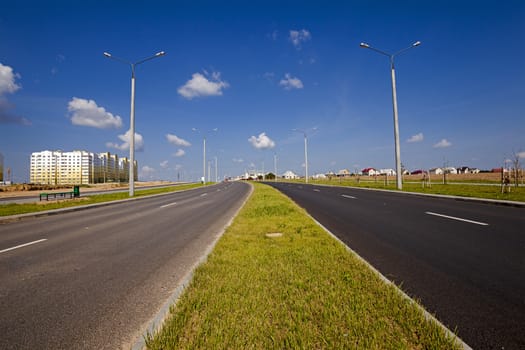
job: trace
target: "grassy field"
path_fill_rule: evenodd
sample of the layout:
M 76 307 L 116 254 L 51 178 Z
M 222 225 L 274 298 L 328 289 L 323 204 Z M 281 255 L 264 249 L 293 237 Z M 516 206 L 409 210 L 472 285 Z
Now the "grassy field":
M 403 176 L 403 191 L 432 194 L 437 194 L 503 200 L 525 202 L 525 187 L 518 187 L 510 186 L 510 192 L 506 193 L 502 193 L 500 182 L 501 174 L 460 174 L 456 175 L 447 175 L 447 184 L 443 184 L 442 176 L 435 175 L 431 176 L 431 185 L 423 187 L 420 175 Z M 316 180 L 309 180 L 313 184 L 323 184 L 327 185 L 396 190 L 396 180 L 394 176 L 387 177 L 383 176 L 371 177 L 367 176 L 351 177 Z
M 360 260 L 312 221 L 306 213 L 278 191 L 261 184 L 254 184 L 256 190 L 220 240 L 206 262 L 196 270 L 193 280 L 176 305 L 171 307 L 171 315 L 159 334 L 147 336 L 146 343 L 149 349 L 362 349 L 458 349 L 457 344 L 436 324 L 427 320 L 414 303 L 401 296 L 392 285 L 387 285 Z M 281 237 L 267 237 L 268 233 L 282 233 Z
M 74 199 L 67 199 L 55 201 L 50 201 L 22 204 L 17 204 L 13 203 L 4 205 L 0 205 L 0 217 L 4 216 L 15 215 L 34 212 L 78 206 L 112 201 L 125 199 L 129 198 L 129 193 L 127 191 L 122 192 L 94 195 L 90 195 L 82 194 L 82 197 Z M 188 184 L 186 185 L 180 185 L 158 188 L 139 190 L 141 189 L 135 189 L 135 197 L 151 195 L 184 190 L 202 186 L 202 184 Z

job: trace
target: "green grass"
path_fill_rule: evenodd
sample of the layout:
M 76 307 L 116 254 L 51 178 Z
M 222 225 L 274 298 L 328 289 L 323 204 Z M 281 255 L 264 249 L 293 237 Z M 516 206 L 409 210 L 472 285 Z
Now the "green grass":
M 464 183 L 462 184 L 452 184 L 432 183 L 430 188 L 428 187 L 423 188 L 421 182 L 417 183 L 411 182 L 403 182 L 403 191 L 410 192 L 433 194 L 449 195 L 465 197 L 484 198 L 489 199 L 525 202 L 525 187 L 510 187 L 510 193 L 501 193 L 501 186 L 495 185 L 480 185 Z M 311 180 L 310 184 L 321 184 L 339 186 L 344 186 L 379 189 L 397 190 L 395 180 L 391 178 L 386 186 L 383 178 L 379 178 L 375 182 L 373 178 L 364 180 L 362 176 L 359 182 L 354 178 L 347 179 L 317 180 Z
M 317 225 L 298 207 L 286 197 L 268 186 L 254 183 L 255 190 L 252 196 L 220 240 L 206 262 L 195 271 L 194 278 L 176 305 L 171 307 L 171 315 L 159 334 L 147 336 L 146 343 L 149 349 L 333 349 L 457 349 L 457 345 L 438 325 L 426 319 L 414 303 L 401 296 L 392 285 L 387 285 L 354 255 Z M 273 232 L 283 233 L 283 237 L 269 238 L 264 235 Z
M 112 201 L 120 200 L 129 198 L 129 191 L 95 195 L 90 196 L 81 192 L 81 199 L 68 199 L 56 201 L 42 202 L 37 203 L 17 204 L 13 203 L 4 205 L 0 205 L 0 216 L 6 216 L 57 209 Z M 202 186 L 202 184 L 189 184 L 185 185 L 180 185 L 142 190 L 136 188 L 134 197 L 138 197 L 184 190 Z M 35 194 L 35 198 L 39 195 Z

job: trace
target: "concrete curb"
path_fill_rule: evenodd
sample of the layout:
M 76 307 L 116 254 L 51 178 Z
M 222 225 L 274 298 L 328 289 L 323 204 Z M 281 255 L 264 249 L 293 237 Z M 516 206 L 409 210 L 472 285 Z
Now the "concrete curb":
M 474 350 L 460 338 L 455 333 L 450 330 L 436 318 L 431 314 L 421 305 L 416 302 L 394 283 L 386 277 L 378 270 L 348 246 L 329 230 L 325 227 L 308 213 L 304 208 L 302 208 L 309 217 L 320 227 L 337 241 L 345 247 L 349 252 L 355 256 L 364 264 L 386 284 L 393 286 L 400 295 L 418 308 L 423 314 L 426 320 L 433 322 L 443 329 L 447 335 L 455 340 L 457 344 L 461 346 L 465 350 Z
M 250 184 L 250 191 L 239 208 L 225 225 L 220 232 L 217 233 L 215 239 L 207 246 L 205 251 L 185 275 L 179 285 L 153 318 L 147 323 L 147 327 L 138 339 L 134 343 L 131 349 L 134 350 L 142 350 L 146 348 L 145 340 L 148 335 L 153 335 L 159 331 L 163 326 L 169 315 L 171 306 L 176 304 L 184 291 L 190 284 L 193 278 L 194 273 L 197 268 L 206 261 L 209 255 L 215 247 L 219 239 L 222 237 L 226 230 L 231 224 L 240 211 L 245 205 L 253 193 L 253 185 Z

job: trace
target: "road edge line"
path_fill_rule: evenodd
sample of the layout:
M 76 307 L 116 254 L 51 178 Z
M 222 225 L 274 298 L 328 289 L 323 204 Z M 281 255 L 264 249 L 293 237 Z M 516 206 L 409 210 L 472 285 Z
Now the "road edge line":
M 464 342 L 461 338 L 445 326 L 445 325 L 429 312 L 421 305 L 414 300 L 394 283 L 386 277 L 378 270 L 334 234 L 312 216 L 303 208 L 306 214 L 321 228 L 330 235 L 337 241 L 345 247 L 348 251 L 356 256 L 358 260 L 363 263 L 387 285 L 392 285 L 395 289 L 400 295 L 418 308 L 423 314 L 426 319 L 435 323 L 444 330 L 446 334 L 456 341 L 457 344 L 461 346 L 465 350 L 473 350 L 469 345 Z
M 226 230 L 233 222 L 247 202 L 253 193 L 254 188 L 253 185 L 248 183 L 250 190 L 245 199 L 231 218 L 224 226 L 221 231 L 217 233 L 215 239 L 207 246 L 205 251 L 200 257 L 190 268 L 179 284 L 171 295 L 161 307 L 156 315 L 151 320 L 147 322 L 147 327 L 133 343 L 131 350 L 141 350 L 146 349 L 146 345 L 145 340 L 148 335 L 153 335 L 159 331 L 164 325 L 170 313 L 170 307 L 178 302 L 182 294 L 192 281 L 195 270 L 206 261 L 209 255 L 213 250 L 219 240 L 224 234 Z

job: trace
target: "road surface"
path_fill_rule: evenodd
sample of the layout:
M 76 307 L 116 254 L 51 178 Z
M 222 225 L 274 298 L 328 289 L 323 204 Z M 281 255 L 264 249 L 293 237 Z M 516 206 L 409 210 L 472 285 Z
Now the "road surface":
M 525 349 L 525 208 L 410 195 L 408 194 L 336 187 L 278 183 L 271 183 L 309 212 L 312 216 L 388 278 L 401 286 L 404 291 L 418 300 L 451 330 L 455 330 L 466 343 L 475 349 Z
M 250 191 L 249 185 L 241 183 L 229 183 L 88 209 L 0 225 L 0 349 L 108 349 L 129 348 L 175 289 L 185 275 L 239 209 Z

